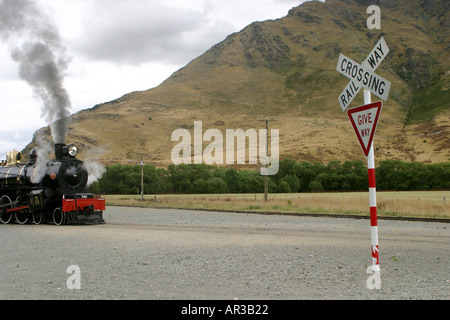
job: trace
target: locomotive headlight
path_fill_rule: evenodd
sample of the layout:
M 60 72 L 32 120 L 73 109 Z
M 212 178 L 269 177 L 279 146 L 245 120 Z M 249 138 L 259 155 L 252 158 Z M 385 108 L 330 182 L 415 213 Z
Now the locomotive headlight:
M 75 157 L 76 156 L 78 152 L 78 148 L 74 145 L 70 145 L 68 148 L 68 153 L 71 157 Z

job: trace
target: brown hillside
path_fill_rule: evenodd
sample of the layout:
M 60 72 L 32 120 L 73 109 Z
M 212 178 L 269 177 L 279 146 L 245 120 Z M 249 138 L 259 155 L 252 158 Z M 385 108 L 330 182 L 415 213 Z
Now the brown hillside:
M 172 132 L 180 127 L 192 130 L 195 121 L 202 121 L 204 131 L 210 128 L 221 129 L 225 138 L 225 129 L 263 129 L 264 123 L 257 120 L 268 117 L 278 119 L 269 125 L 280 132 L 280 157 L 327 163 L 332 160 L 364 159 L 363 155 L 349 121 L 339 106 L 338 96 L 349 81 L 335 70 L 340 52 L 359 62 L 366 57 L 380 38 L 384 37 L 391 51 L 376 72 L 393 83 L 389 98 L 384 105 L 375 139 L 376 160 L 395 159 L 428 163 L 450 161 L 450 123 L 449 66 L 450 62 L 449 1 L 397 0 L 386 1 L 344 0 L 329 0 L 324 3 L 311 1 L 290 10 L 287 16 L 280 19 L 253 23 L 237 33 L 233 34 L 175 73 L 158 87 L 146 91 L 130 93 L 114 101 L 101 104 L 73 115 L 67 142 L 78 144 L 83 151 L 80 157 L 88 158 L 94 152 L 104 164 L 138 162 L 141 152 L 148 155 L 147 161 L 164 167 L 171 163 L 171 150 L 178 143 L 170 141 Z M 366 27 L 367 7 L 378 2 L 382 11 L 382 30 L 370 30 Z M 363 105 L 362 91 L 350 107 Z M 379 101 L 377 97 L 372 94 L 372 101 Z

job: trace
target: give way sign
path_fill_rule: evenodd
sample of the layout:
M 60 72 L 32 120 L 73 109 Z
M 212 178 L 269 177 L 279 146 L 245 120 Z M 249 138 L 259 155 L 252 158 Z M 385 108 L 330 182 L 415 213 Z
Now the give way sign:
M 349 118 L 359 141 L 364 154 L 368 158 L 369 153 L 377 126 L 383 103 L 380 101 L 375 103 L 374 103 L 350 109 L 346 112 Z

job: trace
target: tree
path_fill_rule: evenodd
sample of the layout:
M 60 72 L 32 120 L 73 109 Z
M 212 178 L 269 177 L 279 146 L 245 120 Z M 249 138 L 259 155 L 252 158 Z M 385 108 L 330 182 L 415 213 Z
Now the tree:
M 408 190 L 409 183 L 406 178 L 406 164 L 399 160 L 385 160 L 380 162 L 379 166 L 376 170 L 378 188 L 381 190 Z
M 231 168 L 225 172 L 225 181 L 227 185 L 227 191 L 230 193 L 238 193 L 242 192 L 242 185 L 239 174 L 238 173 L 235 169 Z
M 287 175 L 295 175 L 295 167 L 297 163 L 296 164 L 295 160 L 287 158 L 288 159 L 284 159 L 279 162 L 279 166 L 278 177 L 281 179 L 285 177 Z
M 239 172 L 239 177 L 241 182 L 242 188 L 242 193 L 259 193 L 264 192 L 264 177 L 258 174 L 260 172 L 243 170 Z M 269 184 L 269 192 L 270 190 L 270 182 Z
M 320 192 L 324 190 L 324 189 L 321 183 L 316 180 L 315 180 L 311 182 L 309 186 L 309 189 L 314 192 Z
M 295 175 L 289 174 L 280 180 L 280 185 L 285 182 L 289 185 L 289 188 L 291 190 L 286 192 L 298 192 L 300 188 L 300 184 L 299 180 Z M 283 192 L 285 192 L 284 190 Z
M 242 170 L 238 171 L 234 169 L 203 164 L 177 165 L 172 164 L 166 169 L 161 168 L 157 169 L 152 165 L 144 165 L 144 193 L 148 194 L 165 193 L 260 193 L 264 192 L 264 177 L 257 171 Z M 281 160 L 280 171 L 277 175 L 268 177 L 269 187 L 269 192 L 336 191 L 340 190 L 351 191 L 367 190 L 368 185 L 367 169 L 363 161 L 332 161 L 326 166 L 318 162 L 308 162 L 296 163 L 291 159 Z M 398 160 L 385 160 L 380 162 L 376 169 L 377 189 L 382 190 L 413 190 L 450 189 L 450 162 L 431 164 L 427 165 L 419 162 L 405 162 Z M 136 165 L 117 165 L 108 166 L 106 172 L 100 180 L 90 186 L 90 191 L 94 193 L 113 194 L 137 194 L 140 190 L 140 179 L 141 175 L 140 166 Z
M 169 193 L 173 192 L 173 186 L 170 180 L 170 176 L 167 170 L 162 168 L 160 168 L 156 170 L 159 188 L 159 193 Z
M 314 167 L 310 162 L 303 162 L 299 164 L 296 164 L 294 169 L 296 175 L 299 180 L 299 184 L 300 186 L 299 191 L 310 191 L 309 187 L 310 183 L 314 180 L 315 176 Z
M 278 188 L 278 193 L 290 193 L 291 191 L 290 187 L 287 181 L 281 180 L 283 181 L 280 181 Z
M 191 192 L 191 185 L 192 187 L 191 178 L 191 174 L 189 169 L 189 165 L 184 164 L 176 165 L 171 164 L 168 168 L 170 179 L 171 184 L 172 182 L 174 193 L 187 193 Z
M 216 177 L 214 177 L 207 180 L 199 179 L 198 179 L 193 183 L 192 188 L 192 193 L 203 194 L 207 194 L 226 193 L 227 189 L 226 183 L 221 179 Z

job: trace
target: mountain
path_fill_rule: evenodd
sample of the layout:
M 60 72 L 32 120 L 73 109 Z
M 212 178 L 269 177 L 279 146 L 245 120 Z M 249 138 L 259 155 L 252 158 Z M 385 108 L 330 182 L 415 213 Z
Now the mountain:
M 176 72 L 159 86 L 146 91 L 132 92 L 117 99 L 74 114 L 67 141 L 78 145 L 82 151 L 81 158 L 96 154 L 98 159 L 105 164 L 137 162 L 142 152 L 149 157 L 145 161 L 166 167 L 171 162 L 171 151 L 178 141 L 171 141 L 172 132 L 179 128 L 188 129 L 193 134 L 194 121 L 202 121 L 203 131 L 212 128 L 221 130 L 225 138 L 225 129 L 263 129 L 265 123 L 258 121 L 267 117 L 277 120 L 270 123 L 270 128 L 280 130 L 280 158 L 292 158 L 298 161 L 316 161 L 327 163 L 332 160 L 365 159 L 346 114 L 342 112 L 337 99 L 349 80 L 335 70 L 340 52 L 356 61 L 362 62 L 382 36 L 390 47 L 390 53 L 375 72 L 392 83 L 389 99 L 384 105 L 374 142 L 376 160 L 397 159 L 428 163 L 450 161 L 450 42 L 450 2 L 446 0 L 329 0 L 325 2 L 310 1 L 290 10 L 286 16 L 279 19 L 253 23 L 239 32 L 234 33 Z M 382 12 L 381 30 L 369 30 L 365 24 L 370 15 L 366 13 L 367 6 L 377 4 Z M 352 103 L 351 108 L 364 104 L 362 91 Z M 41 128 L 40 133 L 48 133 L 49 128 Z M 372 101 L 379 101 L 377 97 L 372 94 Z M 34 147 L 34 140 L 26 149 Z

